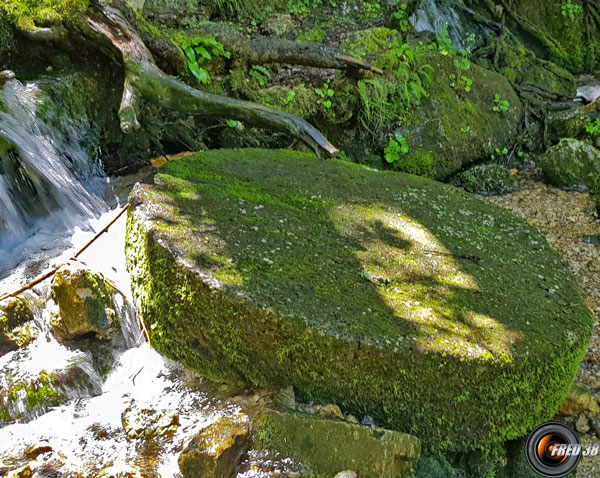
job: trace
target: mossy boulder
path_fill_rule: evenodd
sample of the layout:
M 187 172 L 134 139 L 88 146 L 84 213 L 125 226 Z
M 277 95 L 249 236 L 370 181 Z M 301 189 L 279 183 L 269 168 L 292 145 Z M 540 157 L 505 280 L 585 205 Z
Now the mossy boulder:
M 268 409 L 255 419 L 253 431 L 259 447 L 278 452 L 281 456 L 288 457 L 310 468 L 315 476 L 330 477 L 346 470 L 352 470 L 359 476 L 365 478 L 400 478 L 406 476 L 420 455 L 421 447 L 420 441 L 415 437 L 407 434 L 374 427 L 365 426 L 298 413 L 284 413 Z
M 361 417 L 368 414 L 384 427 L 414 434 L 430 449 L 467 450 L 498 445 L 505 440 L 528 434 L 534 426 L 553 417 L 568 392 L 588 343 L 593 322 L 574 280 L 558 253 L 549 248 L 543 236 L 513 214 L 453 187 L 415 176 L 378 171 L 343 161 L 319 161 L 309 154 L 271 150 L 224 150 L 201 153 L 167 165 L 156 177 L 155 185 L 137 186 L 132 195 L 133 208 L 128 217 L 127 258 L 137 307 L 150 332 L 153 346 L 163 354 L 213 379 L 243 379 L 256 385 L 294 386 L 301 400 L 338 404 L 344 413 Z
M 35 337 L 36 333 L 36 329 L 33 323 L 35 303 L 29 296 L 20 296 L 6 299 L 0 303 L 0 356 L 6 353 L 28 345 Z
M 406 114 L 406 119 L 400 128 L 411 150 L 396 164 L 397 169 L 411 173 L 422 171 L 429 171 L 428 176 L 438 179 L 442 179 L 476 161 L 489 158 L 497 147 L 501 149 L 510 144 L 516 133 L 523 109 L 522 103 L 507 79 L 499 74 L 472 64 L 468 72 L 457 71 L 453 58 L 434 52 L 428 52 L 425 62 L 434 68 L 434 79 L 429 91 L 427 100 L 413 111 Z M 467 92 L 452 84 L 451 75 L 467 75 L 472 81 L 471 91 Z M 510 105 L 506 112 L 494 112 L 496 94 Z
M 577 107 L 566 110 L 554 112 L 549 115 L 547 120 L 548 130 L 548 139 L 554 143 L 563 138 L 576 138 L 586 133 L 586 128 L 590 122 L 590 118 L 582 107 Z
M 478 165 L 463 172 L 457 175 L 454 181 L 456 185 L 461 187 L 470 192 L 485 195 L 495 195 L 504 194 L 516 191 L 518 188 L 518 180 L 510 172 L 507 168 L 497 164 L 490 163 Z
M 556 145 L 548 149 L 541 161 L 541 166 L 545 179 L 551 184 L 561 187 L 572 189 L 583 189 L 595 190 L 600 184 L 600 151 L 586 142 L 570 138 L 564 138 Z
M 94 273 L 78 262 L 71 262 L 59 269 L 53 279 L 51 296 L 57 307 L 51 318 L 51 324 L 54 334 L 63 339 L 73 339 L 88 334 L 94 334 L 97 338 L 107 339 L 116 336 L 120 331 L 120 324 L 116 313 L 114 300 L 115 290 L 101 274 Z
M 179 465 L 183 478 L 229 478 L 234 476 L 234 471 L 243 456 L 248 450 L 250 443 L 250 421 L 248 416 L 240 412 L 227 416 L 223 416 L 199 432 L 187 443 L 178 460 Z

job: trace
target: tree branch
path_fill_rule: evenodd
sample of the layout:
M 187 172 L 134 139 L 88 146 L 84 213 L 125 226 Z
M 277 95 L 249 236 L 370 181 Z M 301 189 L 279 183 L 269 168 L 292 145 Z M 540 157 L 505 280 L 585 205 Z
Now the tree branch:
M 122 102 L 119 112 L 122 130 L 128 134 L 139 128 L 136 105 L 136 98 L 143 98 L 179 112 L 193 115 L 218 117 L 235 119 L 254 125 L 280 131 L 301 140 L 313 148 L 317 155 L 336 156 L 338 151 L 317 129 L 302 119 L 287 113 L 250 102 L 214 95 L 194 89 L 181 81 L 166 74 L 158 68 L 149 50 L 124 17 L 113 6 L 97 3 L 91 8 L 82 32 L 97 40 L 108 40 L 120 53 L 124 64 L 126 77 Z

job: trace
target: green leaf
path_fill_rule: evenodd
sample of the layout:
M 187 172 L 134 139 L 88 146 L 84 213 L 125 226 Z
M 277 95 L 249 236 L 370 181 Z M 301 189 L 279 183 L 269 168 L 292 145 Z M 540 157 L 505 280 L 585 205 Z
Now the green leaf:
M 200 55 L 202 57 L 207 60 L 211 60 L 212 57 L 208 51 L 202 46 L 197 46 L 195 49 L 196 53 Z

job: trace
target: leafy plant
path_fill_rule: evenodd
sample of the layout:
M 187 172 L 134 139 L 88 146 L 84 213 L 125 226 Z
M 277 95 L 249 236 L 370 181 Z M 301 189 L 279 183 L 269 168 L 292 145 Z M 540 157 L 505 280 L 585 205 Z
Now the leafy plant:
M 408 154 L 409 150 L 409 147 L 403 135 L 398 132 L 395 133 L 395 138 L 390 139 L 388 145 L 384 150 L 384 157 L 387 162 L 391 164 L 399 161 L 402 156 Z
M 230 119 L 226 119 L 226 125 L 231 128 L 237 128 L 238 124 L 239 123 L 235 120 Z
M 362 5 L 363 10 L 357 16 L 360 20 L 372 21 L 378 19 L 382 12 L 381 4 L 377 2 L 364 2 L 363 0 Z
M 509 110 L 510 106 L 510 102 L 507 100 L 502 100 L 500 94 L 496 94 L 494 99 L 494 103 L 493 110 L 495 112 L 501 113 L 505 113 Z
M 594 137 L 600 136 L 600 118 L 597 118 L 594 122 L 587 125 L 586 128 L 586 132 L 589 134 Z
M 391 8 L 395 8 L 398 6 L 398 9 L 393 14 L 393 18 L 392 25 L 402 32 L 407 32 L 409 28 L 410 24 L 407 15 L 407 4 L 405 3 L 398 5 L 399 0 L 395 0 Z
M 335 96 L 335 91 L 331 88 L 330 88 L 328 83 L 324 83 L 323 88 L 319 88 L 315 89 L 315 93 L 321 98 L 317 100 L 317 104 L 322 104 L 325 108 L 329 109 L 332 107 L 332 103 L 331 99 Z
M 365 80 L 359 80 L 358 85 L 359 95 L 362 101 L 366 118 L 373 128 L 377 129 L 398 119 L 405 112 L 420 104 L 424 98 L 428 98 L 428 90 L 433 80 L 433 68 L 424 62 L 422 54 L 426 47 L 420 46 L 412 46 L 405 43 L 392 48 L 385 53 L 385 59 L 387 63 L 393 70 L 395 81 L 391 81 L 387 79 Z
M 574 21 L 577 15 L 582 14 L 582 8 L 579 4 L 575 3 L 571 0 L 567 0 L 567 2 L 562 4 L 561 8 L 561 12 L 562 16 L 567 17 L 572 21 Z
M 250 76 L 257 80 L 260 86 L 263 87 L 267 84 L 267 82 L 271 77 L 269 70 L 262 66 L 258 65 L 254 65 L 249 72 Z
M 289 105 L 295 98 L 296 97 L 296 93 L 295 90 L 289 90 L 287 96 L 282 101 L 285 106 Z
M 453 61 L 456 71 L 450 74 L 449 78 L 451 82 L 451 86 L 457 91 L 463 90 L 467 93 L 471 91 L 472 85 L 472 79 L 466 76 L 465 72 L 469 71 L 471 67 L 469 57 L 472 51 L 472 45 L 475 40 L 473 33 L 466 38 L 467 48 L 459 51 L 453 44 L 451 40 L 448 36 L 447 25 L 438 36 L 438 49 L 442 55 L 458 56 Z
M 230 58 L 230 53 L 224 49 L 223 45 L 217 41 L 216 37 L 209 35 L 202 35 L 191 38 L 182 36 L 177 39 L 176 43 L 185 59 L 189 70 L 197 80 L 204 84 L 210 83 L 210 76 L 207 70 L 200 66 L 200 65 L 212 60 L 217 57 Z

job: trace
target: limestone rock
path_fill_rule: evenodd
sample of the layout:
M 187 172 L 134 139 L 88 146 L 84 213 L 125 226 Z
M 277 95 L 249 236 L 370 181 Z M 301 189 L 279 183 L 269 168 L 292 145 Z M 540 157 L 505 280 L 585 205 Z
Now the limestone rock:
M 154 185 L 137 186 L 130 199 L 134 206 L 128 222 L 127 259 L 138 307 L 157 351 L 214 380 L 244 380 L 257 386 L 293 386 L 300 400 L 315 403 L 337 403 L 346 414 L 370 415 L 378 425 L 415 434 L 429 445 L 462 450 L 497 444 L 527 433 L 538 424 L 551 419 L 568 393 L 588 344 L 593 321 L 577 285 L 558 253 L 549 248 L 544 237 L 521 219 L 487 201 L 450 186 L 393 171 L 376 171 L 343 161 L 316 161 L 313 156 L 296 152 L 245 149 L 209 151 L 167 165 L 157 175 Z M 540 383 L 538 376 L 552 377 Z
M 102 275 L 92 272 L 77 262 L 71 262 L 61 268 L 55 275 L 52 282 L 52 298 L 58 307 L 51 320 L 53 332 L 59 337 L 65 339 L 73 339 L 93 332 L 98 338 L 107 339 L 116 336 L 120 330 L 120 325 L 117 317 L 113 298 L 115 291 L 109 284 Z
M 358 478 L 358 476 L 355 472 L 350 470 L 345 470 L 347 471 L 343 471 L 337 474 L 334 478 Z
M 577 415 L 586 412 L 596 414 L 600 413 L 600 408 L 597 402 L 589 391 L 582 387 L 575 385 L 566 397 L 558 413 L 563 416 L 568 416 Z
M 588 419 L 584 414 L 581 414 L 578 418 L 575 423 L 575 427 L 578 432 L 583 434 L 587 433 L 590 429 L 590 427 Z
M 594 147 L 585 142 L 570 138 L 566 138 L 561 140 L 558 144 L 548 149 L 541 161 L 541 167 L 545 178 L 550 184 L 561 187 L 574 189 L 585 188 L 593 190 L 598 187 L 596 183 L 600 177 L 600 151 Z
M 123 413 L 121 418 L 123 428 L 130 439 L 147 439 L 160 438 L 172 436 L 176 431 L 180 424 L 177 412 L 162 413 L 152 409 L 141 409 L 134 407 L 128 407 Z
M 232 478 L 234 470 L 239 463 L 242 456 L 248 449 L 250 422 L 249 417 L 241 412 L 232 416 L 221 417 L 214 423 L 200 431 L 185 447 L 178 459 L 181 472 L 184 478 Z
M 413 436 L 376 427 L 366 427 L 337 420 L 332 420 L 310 415 L 294 413 L 285 413 L 269 410 L 255 420 L 256 436 L 260 447 L 277 452 L 309 467 L 319 475 L 333 476 L 344 470 L 352 470 L 362 478 L 399 478 L 405 476 L 420 456 L 421 445 L 419 440 Z

